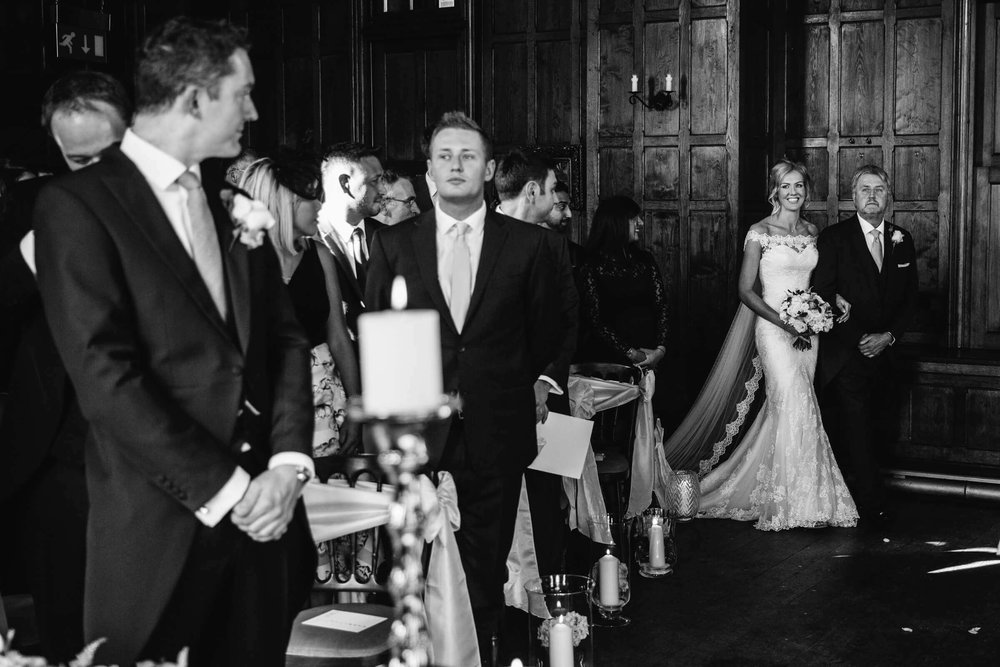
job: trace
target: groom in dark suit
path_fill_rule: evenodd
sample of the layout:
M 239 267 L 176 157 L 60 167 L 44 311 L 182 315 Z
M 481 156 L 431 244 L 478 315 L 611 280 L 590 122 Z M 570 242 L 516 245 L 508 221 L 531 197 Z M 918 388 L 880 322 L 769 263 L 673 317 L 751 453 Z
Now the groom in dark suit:
M 556 332 L 550 303 L 552 262 L 548 255 L 547 231 L 487 210 L 483 196 L 485 182 L 494 175 L 491 141 L 478 125 L 459 111 L 444 114 L 432 136 L 428 169 L 439 189 L 434 209 L 413 219 L 380 230 L 374 240 L 366 295 L 369 311 L 388 308 L 392 279 L 399 274 L 406 279 L 409 309 L 435 309 L 440 316 L 444 389 L 461 397 L 462 413 L 452 421 L 446 438 L 428 438 L 433 466 L 455 476 L 462 522 L 456 537 L 467 579 L 483 664 L 490 664 L 490 640 L 497 632 L 503 608 L 503 584 L 506 578 L 506 557 L 510 548 L 522 474 L 536 454 L 534 382 L 555 354 Z
M 818 239 L 819 260 L 814 273 L 814 285 L 818 294 L 833 305 L 838 294 L 851 304 L 847 321 L 836 324 L 832 332 L 823 335 L 819 349 L 819 387 L 829 385 L 840 411 L 838 449 L 846 448 L 854 475 L 854 494 L 864 521 L 871 523 L 887 519 L 876 457 L 875 422 L 881 404 L 879 386 L 891 372 L 891 347 L 900 339 L 913 317 L 918 282 L 914 244 L 910 233 L 883 219 L 892 197 L 888 176 L 879 166 L 867 165 L 858 169 L 852 180 L 852 191 L 857 214 L 825 229 Z
M 192 665 L 281 665 L 291 622 L 309 587 L 312 547 L 298 494 L 313 470 L 309 452 L 312 424 L 307 345 L 283 289 L 275 253 L 251 217 L 233 218 L 234 193 L 206 158 L 237 156 L 244 124 L 258 117 L 250 95 L 254 80 L 244 32 L 228 23 L 206 23 L 182 18 L 169 21 L 148 36 L 138 57 L 136 115 L 119 148 L 109 149 L 98 164 L 53 182 L 40 194 L 35 216 L 38 279 L 46 315 L 90 427 L 85 454 L 90 503 L 84 621 L 86 639 L 108 638 L 96 657 L 102 663 L 133 664 L 137 658 L 158 659 L 190 646 Z

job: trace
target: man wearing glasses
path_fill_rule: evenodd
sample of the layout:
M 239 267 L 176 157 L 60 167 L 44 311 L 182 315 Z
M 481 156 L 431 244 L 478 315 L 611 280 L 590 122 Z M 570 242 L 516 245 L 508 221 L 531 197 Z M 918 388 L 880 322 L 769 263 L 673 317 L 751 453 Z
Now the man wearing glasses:
M 417 205 L 417 199 L 413 184 L 408 177 L 388 169 L 382 173 L 383 185 L 386 192 L 382 199 L 382 211 L 374 217 L 385 225 L 394 225 L 418 215 L 420 211 Z

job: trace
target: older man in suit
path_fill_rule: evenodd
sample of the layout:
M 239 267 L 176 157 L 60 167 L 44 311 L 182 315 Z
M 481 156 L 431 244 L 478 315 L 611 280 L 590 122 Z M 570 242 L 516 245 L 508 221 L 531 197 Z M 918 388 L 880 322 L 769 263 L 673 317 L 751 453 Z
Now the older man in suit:
M 409 308 L 436 310 L 440 314 L 443 374 L 446 390 L 461 395 L 462 414 L 451 421 L 447 437 L 429 442 L 435 467 L 451 472 L 455 479 L 463 524 L 456 537 L 467 577 L 483 662 L 490 665 L 491 639 L 497 633 L 503 606 L 503 585 L 523 471 L 536 454 L 534 383 L 554 354 L 557 340 L 550 301 L 552 265 L 544 230 L 487 210 L 483 197 L 484 184 L 494 173 L 491 141 L 476 123 L 460 112 L 445 113 L 432 135 L 428 166 L 438 192 L 434 210 L 379 232 L 374 239 L 366 300 L 370 310 L 388 308 L 392 280 L 397 274 L 406 280 Z
M 86 521 L 88 504 L 83 469 L 83 445 L 87 427 L 79 409 L 74 391 L 57 352 L 42 309 L 35 280 L 34 233 L 28 230 L 19 243 L 0 260 L 0 308 L 8 315 L 7 324 L 20 328 L 20 342 L 14 359 L 9 398 L 0 428 L 0 503 L 5 515 L 23 519 L 13 539 L 25 560 L 43 654 L 52 662 L 66 662 L 76 655 L 83 644 L 83 601 Z M 131 103 L 121 83 L 103 72 L 81 70 L 68 73 L 52 84 L 43 98 L 42 117 L 71 172 L 97 162 L 105 148 L 121 140 L 131 115 Z M 28 228 L 38 191 L 47 179 L 39 178 L 24 183 L 14 191 L 18 204 L 12 208 L 14 219 L 4 223 Z M 61 224 L 72 225 L 76 220 L 66 219 Z
M 832 304 L 838 294 L 851 305 L 847 320 L 836 324 L 832 332 L 822 335 L 819 351 L 818 381 L 821 388 L 829 385 L 841 413 L 837 419 L 839 438 L 834 439 L 839 455 L 848 454 L 854 478 L 853 492 L 865 523 L 876 526 L 889 520 L 876 458 L 875 423 L 880 407 L 878 388 L 890 376 L 892 347 L 911 323 L 915 308 L 918 282 L 915 248 L 910 233 L 883 218 L 892 199 L 888 174 L 877 165 L 865 165 L 858 169 L 852 178 L 852 192 L 857 214 L 825 229 L 818 239 L 819 260 L 814 273 L 814 283 L 817 293 Z
M 250 218 L 234 219 L 226 204 L 237 196 L 205 159 L 238 155 L 243 125 L 257 117 L 251 95 L 254 79 L 244 33 L 226 22 L 210 23 L 181 18 L 169 21 L 148 35 L 137 62 L 137 114 L 119 149 L 107 150 L 99 164 L 56 181 L 41 192 L 35 214 L 39 284 L 48 321 L 91 428 L 85 458 L 90 501 L 84 622 L 86 639 L 107 638 L 97 661 L 122 664 L 174 655 L 187 645 L 194 665 L 281 665 L 291 622 L 310 584 L 312 548 L 298 494 L 313 470 L 309 449 L 312 424 L 307 345 L 284 292 L 275 255 Z

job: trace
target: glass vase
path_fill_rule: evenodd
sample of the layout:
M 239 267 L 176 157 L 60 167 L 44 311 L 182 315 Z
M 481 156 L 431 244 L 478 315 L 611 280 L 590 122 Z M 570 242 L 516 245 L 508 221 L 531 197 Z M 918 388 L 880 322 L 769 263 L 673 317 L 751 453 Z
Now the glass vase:
M 591 600 L 592 581 L 586 576 L 558 574 L 529 580 L 525 586 L 529 608 L 529 642 L 528 667 L 590 667 L 594 666 L 593 624 Z
M 684 523 L 696 517 L 700 506 L 700 482 L 696 472 L 689 470 L 679 470 L 674 472 L 667 487 L 669 496 L 668 501 L 668 515 Z

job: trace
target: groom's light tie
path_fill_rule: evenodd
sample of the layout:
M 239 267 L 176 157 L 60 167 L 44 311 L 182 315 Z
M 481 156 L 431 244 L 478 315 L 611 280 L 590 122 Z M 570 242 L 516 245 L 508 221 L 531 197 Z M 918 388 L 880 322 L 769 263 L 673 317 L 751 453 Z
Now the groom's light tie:
M 883 262 L 883 248 L 880 238 L 881 234 L 878 229 L 874 229 L 869 233 L 872 238 L 871 246 L 870 247 L 872 256 L 879 271 L 881 271 Z
M 458 222 L 448 231 L 454 238 L 453 242 L 451 284 L 451 291 L 449 307 L 454 322 L 459 333 L 461 333 L 471 298 L 472 277 L 470 253 L 466 238 L 470 226 L 463 222 Z
M 192 258 L 221 316 L 225 320 L 227 316 L 227 308 L 221 252 L 215 225 L 205 194 L 198 177 L 190 171 L 186 171 L 176 180 L 187 192 L 188 229 L 193 253 Z

